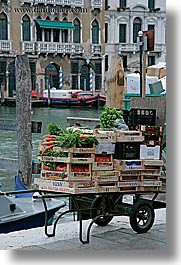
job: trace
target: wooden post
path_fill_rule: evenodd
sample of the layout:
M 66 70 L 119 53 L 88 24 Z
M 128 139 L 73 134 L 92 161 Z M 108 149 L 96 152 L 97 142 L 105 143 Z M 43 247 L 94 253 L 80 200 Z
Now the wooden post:
M 143 83 L 142 90 L 142 98 L 144 98 L 146 94 L 146 51 L 143 51 L 143 63 L 142 78 L 142 85 Z
M 0 89 L 1 97 L 1 105 L 3 105 L 4 101 L 4 92 L 5 92 L 4 88 L 4 84 L 2 81 Z
M 31 118 L 31 89 L 32 91 L 31 82 L 31 74 L 27 55 L 17 55 L 15 62 L 16 89 L 16 115 L 17 135 L 18 157 L 18 174 L 20 178 L 28 188 L 31 188 L 32 180 L 32 149 Z
M 118 56 L 113 56 L 110 65 L 109 70 L 107 74 L 106 81 L 107 88 L 106 99 L 106 106 L 110 108 L 114 108 L 123 110 L 124 108 L 124 101 L 125 85 L 124 70 L 122 65 L 122 61 L 120 57 Z

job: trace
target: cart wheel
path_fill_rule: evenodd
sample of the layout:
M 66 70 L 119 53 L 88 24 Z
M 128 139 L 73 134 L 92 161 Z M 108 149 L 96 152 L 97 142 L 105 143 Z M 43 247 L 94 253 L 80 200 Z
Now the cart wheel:
M 100 197 L 96 197 L 93 201 L 91 206 L 92 210 L 91 208 L 90 213 L 92 219 L 96 218 L 97 216 L 102 214 L 103 206 L 104 208 L 103 201 L 103 196 L 98 196 Z M 100 226 L 105 226 L 112 220 L 113 216 L 105 216 L 97 218 L 94 222 L 95 223 Z M 109 203 L 109 209 L 113 210 L 112 209 L 114 208 L 113 203 L 113 202 L 110 198 Z M 106 200 L 106 209 L 108 209 L 108 203 Z
M 131 208 L 130 217 L 130 224 L 133 230 L 138 233 L 145 233 L 149 230 L 150 230 L 154 222 L 155 215 L 154 210 L 151 204 L 145 201 L 141 200 L 134 204 L 132 210 Z

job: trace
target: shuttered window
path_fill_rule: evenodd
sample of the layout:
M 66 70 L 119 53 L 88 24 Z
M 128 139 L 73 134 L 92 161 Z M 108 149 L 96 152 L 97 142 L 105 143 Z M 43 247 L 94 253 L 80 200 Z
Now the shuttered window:
M 31 37 L 30 26 L 30 20 L 28 16 L 26 14 L 23 18 L 22 29 L 23 41 L 31 41 Z
M 92 44 L 99 44 L 99 25 L 97 21 L 98 20 L 94 20 L 92 24 Z
M 8 40 L 8 29 L 7 16 L 3 13 L 1 13 L 0 16 L 0 40 Z
M 74 20 L 74 25 L 75 29 L 73 31 L 73 42 L 76 43 L 80 43 L 81 39 L 80 41 L 80 29 L 81 31 L 80 26 L 80 21 L 77 19 Z
M 119 43 L 126 43 L 126 24 L 120 24 L 119 27 Z

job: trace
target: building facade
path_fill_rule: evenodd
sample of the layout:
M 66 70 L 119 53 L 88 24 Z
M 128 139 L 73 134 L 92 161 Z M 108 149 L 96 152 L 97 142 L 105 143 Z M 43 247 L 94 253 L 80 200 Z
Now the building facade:
M 166 1 L 164 0 L 105 0 L 105 44 L 106 70 L 107 70 L 111 56 L 117 53 L 122 57 L 123 63 L 125 70 L 129 70 L 132 72 L 139 69 L 139 51 L 137 41 L 138 32 L 141 31 L 154 30 L 154 51 L 147 52 L 147 66 L 154 65 L 161 61 L 166 61 Z
M 110 66 L 110 60 L 113 55 L 118 55 L 122 57 L 124 68 L 132 71 L 139 67 L 139 52 L 137 51 L 136 36 L 139 30 L 155 29 L 155 50 L 148 55 L 148 64 L 153 64 L 165 60 L 165 41 L 166 13 L 164 0 L 139 0 L 139 4 L 134 0 L 119 1 L 117 0 L 0 0 L 0 86 L 5 86 L 6 96 L 13 96 L 16 90 L 15 73 L 15 59 L 17 54 L 22 54 L 26 53 L 28 55 L 31 71 L 32 89 L 40 92 L 49 87 L 61 88 L 59 80 L 60 70 L 63 72 L 63 88 L 90 90 L 89 81 L 90 71 L 93 71 L 93 90 L 104 92 L 105 86 L 106 74 Z

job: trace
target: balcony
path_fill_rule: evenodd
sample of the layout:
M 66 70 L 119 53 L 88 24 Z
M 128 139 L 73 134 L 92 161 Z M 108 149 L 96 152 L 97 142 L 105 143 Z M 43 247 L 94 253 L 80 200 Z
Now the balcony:
M 0 40 L 0 52 L 10 52 L 11 50 L 11 41 L 5 40 Z
M 70 55 L 77 54 L 82 54 L 84 51 L 83 46 L 80 44 L 65 43 L 61 43 L 43 42 L 36 42 L 36 44 L 35 49 L 38 54 L 43 53 L 50 54 L 48 53 L 61 54 L 65 55 L 68 54 L 72 54 Z
M 121 54 L 123 52 L 136 52 L 138 51 L 138 47 L 137 43 L 119 43 L 118 46 L 118 54 Z M 152 52 L 163 52 L 165 50 L 166 46 L 167 45 L 163 44 L 156 43 L 154 46 L 154 51 Z
M 35 43 L 33 42 L 27 41 L 23 41 L 21 44 L 21 49 L 23 53 L 30 53 L 34 54 L 35 52 Z
M 92 44 L 91 47 L 91 51 L 92 55 L 101 55 L 101 49 L 102 51 L 101 46 L 100 44 Z
M 25 5 L 23 4 L 28 3 L 32 5 L 44 4 L 45 5 L 55 5 L 53 6 L 59 5 L 63 6 L 78 7 L 83 7 L 84 3 L 84 0 L 20 0 L 20 5 Z
M 102 4 L 103 6 L 102 0 L 91 0 L 91 8 L 94 9 L 94 8 L 97 9 L 102 9 Z

